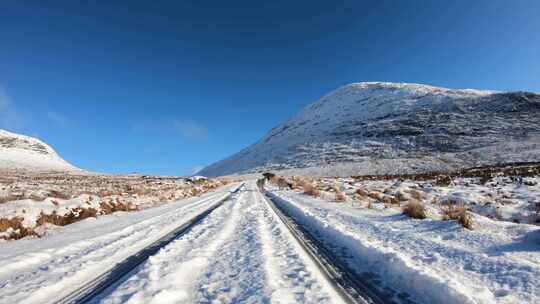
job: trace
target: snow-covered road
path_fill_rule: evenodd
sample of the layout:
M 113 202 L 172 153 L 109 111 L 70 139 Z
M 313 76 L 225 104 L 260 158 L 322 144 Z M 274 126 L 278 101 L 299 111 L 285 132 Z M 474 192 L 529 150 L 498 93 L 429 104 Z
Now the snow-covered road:
M 229 194 L 229 190 L 239 186 L 235 185 L 202 196 L 134 213 L 117 213 L 97 219 L 89 219 L 67 226 L 59 233 L 39 239 L 29 239 L 6 243 L 0 247 L 0 303 L 46 303 L 55 301 L 106 271 L 111 267 L 142 249 L 176 228 L 184 221 L 205 210 Z
M 342 303 L 341 298 L 283 224 L 272 211 L 262 195 L 256 188 L 254 183 L 250 182 L 186 233 L 166 246 L 118 282 L 93 299 L 93 303 Z M 145 211 L 107 216 L 97 219 L 88 220 L 68 226 L 60 233 L 39 239 L 31 239 L 8 243 L 0 251 L 0 303 L 46 303 L 53 302 L 79 288 L 127 257 L 137 252 L 195 215 L 204 211 L 228 194 L 233 187 L 227 187 L 214 193 Z
M 202 222 L 194 227 L 191 231 L 169 245 L 152 257 L 124 282 L 107 290 L 100 299 L 95 299 L 94 303 L 268 303 L 339 303 L 340 299 L 312 262 L 298 246 L 288 231 L 272 212 L 259 191 L 255 190 L 254 184 L 250 183 L 233 198 L 212 213 Z
M 0 249 L 0 303 L 53 303 L 90 282 L 119 263 L 208 210 L 212 212 L 93 299 L 92 303 L 339 303 L 344 301 L 333 285 L 276 214 L 251 180 L 234 193 L 229 193 L 240 185 L 228 186 L 202 196 L 132 213 L 116 213 L 96 219 L 88 219 L 62 228 L 54 234 L 43 237 L 3 243 Z M 533 226 L 503 223 L 478 218 L 478 228 L 473 231 L 464 231 L 451 222 L 409 219 L 394 210 L 375 210 L 310 198 L 298 192 L 272 190 L 269 194 L 275 204 L 311 233 L 338 259 L 345 259 L 357 277 L 367 282 L 371 289 L 398 303 L 537 303 L 540 270 L 538 237 L 540 230 Z M 228 197 L 217 209 L 212 209 Z

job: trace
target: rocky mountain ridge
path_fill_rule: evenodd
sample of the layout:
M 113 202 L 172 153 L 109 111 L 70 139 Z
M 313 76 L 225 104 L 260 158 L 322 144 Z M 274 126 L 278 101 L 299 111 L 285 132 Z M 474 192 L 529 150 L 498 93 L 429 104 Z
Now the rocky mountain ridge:
M 528 92 L 506 92 L 448 89 L 418 84 L 371 82 L 349 84 L 336 90 L 300 111 L 296 116 L 274 128 L 259 141 L 236 154 L 203 169 L 199 174 L 213 176 L 276 170 L 292 174 L 329 175 L 387 174 L 411 173 L 435 170 L 446 170 L 497 163 L 540 160 L 540 94 Z

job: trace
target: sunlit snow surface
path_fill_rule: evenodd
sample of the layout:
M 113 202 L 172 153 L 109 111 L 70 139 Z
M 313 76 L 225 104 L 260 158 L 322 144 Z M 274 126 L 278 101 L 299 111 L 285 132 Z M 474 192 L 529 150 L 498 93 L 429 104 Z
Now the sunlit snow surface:
M 13 133 L 0 129 L 0 169 L 22 169 L 48 171 L 81 171 L 65 161 L 49 146 L 43 142 L 35 138 L 23 135 Z
M 423 303 L 540 303 L 540 230 L 538 226 L 505 222 L 474 214 L 474 230 L 463 229 L 456 221 L 443 221 L 435 214 L 424 220 L 412 219 L 402 214 L 400 206 L 387 208 L 381 203 L 368 207 L 360 201 L 336 202 L 331 197 L 323 195 L 323 199 L 309 197 L 299 192 L 273 190 L 281 206 L 322 239 L 327 246 L 341 249 L 352 267 L 377 284 L 382 281 L 387 285 L 410 294 L 413 301 Z
M 445 170 L 497 163 L 540 160 L 540 94 L 518 92 L 506 93 L 472 90 L 454 90 L 415 84 L 375 83 L 356 83 L 339 88 L 304 109 L 294 117 L 273 129 L 258 142 L 230 157 L 207 167 L 199 173 L 208 176 L 271 170 L 289 170 L 290 174 L 346 176 L 364 174 L 406 173 L 435 170 Z
M 272 214 L 261 193 L 255 190 L 255 183 L 250 183 L 235 196 L 213 212 L 191 231 L 165 247 L 134 271 L 124 280 L 102 294 L 95 302 L 102 303 L 208 303 L 212 302 L 235 303 L 341 303 L 340 299 L 331 288 L 318 269 L 298 246 L 283 224 Z M 0 249 L 0 303 L 45 303 L 59 298 L 82 285 L 215 203 L 237 184 L 203 196 L 133 213 L 118 213 L 72 224 L 40 239 L 26 239 L 3 243 Z

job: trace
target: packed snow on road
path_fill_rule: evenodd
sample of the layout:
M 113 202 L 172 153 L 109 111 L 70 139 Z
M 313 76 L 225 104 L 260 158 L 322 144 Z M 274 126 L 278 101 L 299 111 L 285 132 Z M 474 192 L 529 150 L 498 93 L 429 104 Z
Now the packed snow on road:
M 38 238 L 32 237 L 2 243 L 0 250 L 0 303 L 53 303 L 92 283 L 96 278 L 184 223 L 226 198 L 222 204 L 187 231 L 91 299 L 90 303 L 343 303 L 344 299 L 335 286 L 270 207 L 273 203 L 314 236 L 328 249 L 347 263 L 350 271 L 355 273 L 389 303 L 537 303 L 540 299 L 540 232 L 537 226 L 490 219 L 483 216 L 475 216 L 475 230 L 464 229 L 455 221 L 409 218 L 396 208 L 385 208 L 376 204 L 368 208 L 357 201 L 338 201 L 323 194 L 316 197 L 298 189 L 280 190 L 277 185 L 266 183 L 266 194 L 261 193 L 253 179 L 242 183 L 234 183 L 205 194 L 137 212 L 120 212 L 80 221 Z

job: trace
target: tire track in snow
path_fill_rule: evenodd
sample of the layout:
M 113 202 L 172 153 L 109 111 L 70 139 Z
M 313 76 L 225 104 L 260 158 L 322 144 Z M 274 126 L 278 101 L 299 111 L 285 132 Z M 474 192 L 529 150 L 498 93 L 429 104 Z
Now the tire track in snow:
M 343 303 L 340 296 L 336 293 L 307 255 L 283 224 L 276 218 L 270 209 L 261 193 L 257 190 L 254 194 L 254 199 L 260 207 L 259 224 L 260 234 L 264 244 L 263 250 L 266 261 L 266 268 L 269 275 L 268 287 L 271 291 L 272 302 L 281 303 Z
M 272 213 L 261 194 L 255 188 L 254 184 L 249 183 L 246 188 L 206 218 L 189 232 L 164 248 L 143 265 L 130 277 L 110 290 L 106 295 L 94 302 L 110 304 L 125 303 L 342 303 L 340 298 L 299 245 L 295 241 L 290 233 Z
M 264 258 L 261 251 L 262 244 L 256 228 L 259 205 L 254 203 L 251 189 L 237 202 L 237 206 L 242 213 L 237 226 L 230 239 L 225 243 L 220 252 L 199 279 L 197 286 L 197 295 L 194 302 L 199 303 L 269 303 L 269 298 L 265 288 L 267 280 L 264 265 Z
M 208 197 L 188 203 L 177 208 L 173 212 L 151 217 L 141 222 L 90 240 L 81 241 L 64 248 L 37 253 L 37 260 L 33 261 L 34 265 L 42 265 L 31 267 L 26 265 L 13 269 L 0 279 L 2 302 L 11 303 L 44 303 L 50 300 L 52 294 L 58 295 L 66 292 L 66 286 L 74 287 L 83 283 L 97 272 L 103 271 L 103 265 L 111 265 L 150 243 L 160 236 L 160 231 L 169 231 L 184 218 L 202 210 L 225 194 L 219 192 Z
M 240 198 L 234 197 L 206 218 L 198 225 L 194 226 L 192 230 L 164 248 L 157 254 L 153 256 L 135 273 L 128 279 L 117 286 L 99 299 L 95 299 L 94 303 L 192 303 L 196 282 L 205 268 L 210 264 L 211 260 L 218 254 L 220 249 L 234 231 L 240 216 L 239 206 L 237 202 L 245 193 L 239 192 Z

